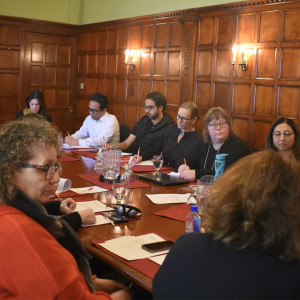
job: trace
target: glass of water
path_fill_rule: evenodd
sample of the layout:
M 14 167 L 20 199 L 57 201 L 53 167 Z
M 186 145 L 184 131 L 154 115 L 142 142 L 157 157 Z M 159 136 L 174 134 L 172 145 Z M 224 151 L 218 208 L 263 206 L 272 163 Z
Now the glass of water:
M 127 182 L 123 181 L 114 181 L 112 185 L 112 192 L 114 197 L 115 197 L 117 204 L 123 204 L 125 195 L 126 195 L 127 189 Z
M 154 155 L 153 158 L 153 165 L 155 169 L 155 173 L 158 174 L 161 167 L 162 167 L 163 163 L 163 155 L 161 154 L 159 155 Z

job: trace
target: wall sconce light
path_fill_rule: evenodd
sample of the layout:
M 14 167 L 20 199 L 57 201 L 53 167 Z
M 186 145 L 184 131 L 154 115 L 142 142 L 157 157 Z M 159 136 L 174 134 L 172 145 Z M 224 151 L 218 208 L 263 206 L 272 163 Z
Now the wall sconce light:
M 125 58 L 124 65 L 132 70 L 133 70 L 137 67 L 136 66 L 135 64 L 137 60 L 141 53 L 141 51 L 139 50 L 130 49 L 126 49 L 125 54 Z
M 232 49 L 232 63 L 231 61 L 232 66 L 235 71 L 239 68 L 243 71 L 246 71 L 247 69 L 247 58 L 245 54 L 245 47 L 242 43 L 239 48 L 236 43 Z

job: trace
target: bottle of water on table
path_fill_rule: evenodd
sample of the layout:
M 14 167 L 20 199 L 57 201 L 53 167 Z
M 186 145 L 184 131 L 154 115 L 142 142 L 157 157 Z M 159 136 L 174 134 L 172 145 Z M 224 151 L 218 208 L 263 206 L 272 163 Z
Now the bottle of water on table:
M 201 217 L 200 217 L 198 213 L 198 209 L 197 205 L 193 205 L 192 204 L 190 213 L 187 215 L 186 220 L 186 225 L 185 232 L 187 233 L 196 232 L 200 232 Z

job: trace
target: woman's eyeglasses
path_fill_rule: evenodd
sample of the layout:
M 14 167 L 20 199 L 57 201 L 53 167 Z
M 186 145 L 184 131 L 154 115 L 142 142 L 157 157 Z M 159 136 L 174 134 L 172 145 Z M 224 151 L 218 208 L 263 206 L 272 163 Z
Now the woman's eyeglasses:
M 224 128 L 228 126 L 228 122 L 222 122 L 218 123 L 212 123 L 207 125 L 212 129 L 217 129 L 219 125 L 220 128 Z
M 16 166 L 19 168 L 33 168 L 38 169 L 46 173 L 46 179 L 49 180 L 61 166 L 61 163 L 52 164 L 48 164 L 44 166 L 37 165 L 25 163 L 21 163 Z
M 279 131 L 274 131 L 273 134 L 274 136 L 279 137 L 282 135 L 286 136 L 287 137 L 288 137 L 294 134 L 294 132 L 287 130 L 283 132 Z
M 193 118 L 186 118 L 179 115 L 177 115 L 177 120 L 179 120 L 185 123 L 186 122 L 192 119 Z

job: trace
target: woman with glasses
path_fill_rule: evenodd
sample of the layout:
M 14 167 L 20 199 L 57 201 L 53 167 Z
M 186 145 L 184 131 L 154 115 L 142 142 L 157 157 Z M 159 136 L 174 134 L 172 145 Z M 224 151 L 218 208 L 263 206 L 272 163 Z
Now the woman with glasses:
M 177 115 L 177 126 L 170 126 L 164 130 L 162 138 L 157 141 L 154 146 L 143 153 L 143 156 L 135 156 L 134 160 L 138 162 L 144 159 L 150 159 L 154 155 L 162 153 L 163 157 L 165 163 L 177 169 L 180 162 L 185 160 L 186 163 L 193 167 L 197 166 L 198 157 L 198 152 L 201 148 L 203 142 L 201 137 L 195 130 L 194 126 L 199 118 L 198 108 L 196 104 L 192 102 L 186 102 L 180 105 Z
M 49 200 L 49 196 L 56 191 L 59 181 L 59 164 L 57 160 L 59 145 L 57 130 L 48 122 L 38 119 L 23 121 L 16 121 L 0 126 L 0 233 L 1 237 L 0 256 L 1 273 L 0 288 L 0 298 L 41 299 L 110 299 L 119 296 L 123 299 L 130 299 L 129 294 L 124 286 L 113 281 L 107 281 L 100 279 L 93 279 L 88 262 L 89 256 L 83 247 L 77 235 L 64 219 L 48 215 L 44 206 Z M 104 292 L 109 290 L 110 296 Z M 100 287 L 102 292 L 97 292 Z
M 242 139 L 235 135 L 231 127 L 230 118 L 226 111 L 219 107 L 212 107 L 206 114 L 204 118 L 205 127 L 204 125 L 203 136 L 204 144 L 198 155 L 197 167 L 193 168 L 187 164 L 182 163 L 178 168 L 178 172 L 181 173 L 180 177 L 184 179 L 193 181 L 200 178 L 205 175 L 215 175 L 215 160 L 217 154 L 227 154 L 225 161 L 225 169 L 244 156 L 250 154 L 250 151 L 248 147 Z
M 295 123 L 291 119 L 284 117 L 282 117 L 275 121 L 270 130 L 267 138 L 267 142 L 266 149 L 272 149 L 279 152 L 284 158 L 288 157 L 293 156 L 298 160 L 300 160 L 300 145 L 299 132 L 296 127 Z

